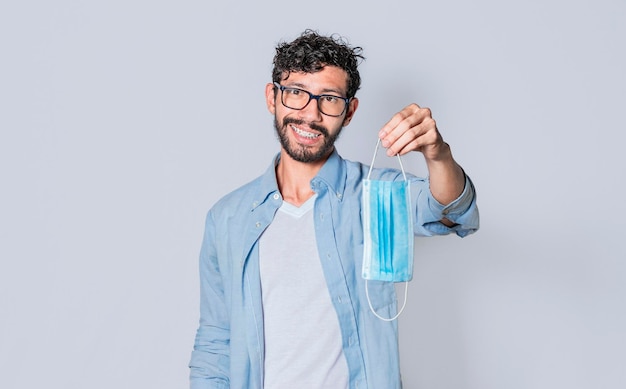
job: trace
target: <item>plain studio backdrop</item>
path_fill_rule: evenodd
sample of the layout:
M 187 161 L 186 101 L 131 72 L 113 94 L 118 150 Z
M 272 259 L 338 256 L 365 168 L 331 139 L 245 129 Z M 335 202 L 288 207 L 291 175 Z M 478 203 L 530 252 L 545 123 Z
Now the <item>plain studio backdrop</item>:
M 263 172 L 279 148 L 263 98 L 276 43 L 294 38 L 307 28 L 342 35 L 365 50 L 359 111 L 336 145 L 345 158 L 370 162 L 378 130 L 393 114 L 412 102 L 431 108 L 444 138 L 476 184 L 482 220 L 480 232 L 464 239 L 451 236 L 416 240 L 415 278 L 410 285 L 408 306 L 400 319 L 402 371 L 406 389 L 574 389 L 626 387 L 626 295 L 624 114 L 626 103 L 626 4 L 618 0 L 444 1 L 388 1 L 244 2 L 115 0 L 111 1 L 3 1 L 0 9 L 0 388 L 43 388 L 68 389 L 187 388 L 188 363 L 198 319 L 198 259 L 205 214 L 218 198 Z M 420 154 L 412 155 L 404 163 L 415 174 L 427 174 Z M 379 157 L 380 164 L 396 164 L 396 160 Z

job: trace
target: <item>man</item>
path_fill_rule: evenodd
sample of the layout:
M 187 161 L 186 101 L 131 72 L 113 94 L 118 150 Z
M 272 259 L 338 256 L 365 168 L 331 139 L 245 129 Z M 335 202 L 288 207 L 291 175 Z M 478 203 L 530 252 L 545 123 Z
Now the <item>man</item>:
M 326 37 L 308 30 L 292 42 L 278 45 L 274 59 L 273 80 L 265 89 L 267 108 L 274 117 L 281 150 L 265 174 L 221 199 L 208 213 L 200 258 L 201 298 L 201 316 L 191 360 L 191 388 L 285 388 L 361 388 L 392 389 L 401 387 L 396 322 L 378 319 L 369 308 L 365 282 L 361 274 L 364 239 L 361 208 L 362 182 L 368 172 L 368 166 L 341 159 L 333 145 L 344 126 L 349 124 L 359 106 L 355 93 L 361 84 L 357 64 L 362 58 L 360 47 L 352 48 L 339 37 Z M 428 109 L 411 104 L 393 116 L 378 135 L 389 156 L 415 151 L 423 153 L 429 172 L 429 180 L 409 176 L 415 235 L 451 234 L 464 236 L 478 229 L 478 216 L 473 185 L 453 158 L 449 146 L 444 142 Z M 370 281 L 367 286 L 372 307 L 378 315 L 391 316 L 397 311 L 393 282 Z M 378 179 L 403 177 L 391 169 L 373 169 L 372 176 Z

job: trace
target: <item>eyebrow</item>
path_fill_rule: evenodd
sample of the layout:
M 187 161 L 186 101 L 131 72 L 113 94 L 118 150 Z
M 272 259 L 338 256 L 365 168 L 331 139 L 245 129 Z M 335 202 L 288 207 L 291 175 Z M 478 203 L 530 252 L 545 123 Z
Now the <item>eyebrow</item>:
M 341 96 L 345 94 L 343 91 L 335 89 L 330 88 L 326 88 L 322 90 L 321 94 L 331 93 L 335 93 Z M 284 86 L 289 87 L 301 89 L 309 91 L 311 93 L 306 87 L 305 85 L 296 82 L 292 84 Z

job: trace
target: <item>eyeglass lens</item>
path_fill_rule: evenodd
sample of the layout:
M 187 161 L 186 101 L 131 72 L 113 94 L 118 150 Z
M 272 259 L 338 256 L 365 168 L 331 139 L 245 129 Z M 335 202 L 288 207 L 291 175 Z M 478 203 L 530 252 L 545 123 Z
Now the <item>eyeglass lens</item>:
M 321 96 L 314 95 L 309 92 L 295 88 L 282 88 L 282 103 L 289 108 L 299 110 L 304 108 L 309 103 L 311 99 L 316 98 L 319 110 L 323 113 L 330 116 L 340 116 L 344 112 L 346 105 L 346 100 L 338 96 L 328 95 L 319 95 Z

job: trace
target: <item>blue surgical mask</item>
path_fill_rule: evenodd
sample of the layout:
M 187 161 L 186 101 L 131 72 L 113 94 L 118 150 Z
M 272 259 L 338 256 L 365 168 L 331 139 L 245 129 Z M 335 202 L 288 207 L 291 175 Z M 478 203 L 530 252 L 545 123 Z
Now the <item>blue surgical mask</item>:
M 407 282 L 412 279 L 413 267 L 413 248 L 414 238 L 411 205 L 410 187 L 399 154 L 398 158 L 404 179 L 403 181 L 389 181 L 371 180 L 370 177 L 380 143 L 380 139 L 377 143 L 373 158 L 367 178 L 363 181 L 362 214 L 363 218 L 364 248 L 362 275 L 365 280 L 372 280 L 394 282 Z M 396 318 L 386 319 L 379 317 L 384 320 L 392 320 Z

